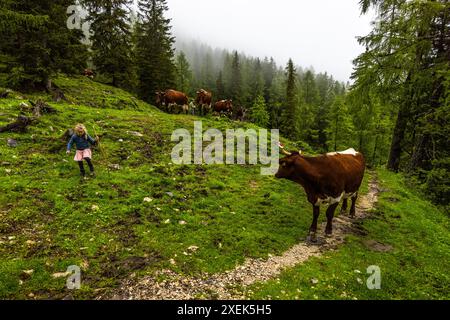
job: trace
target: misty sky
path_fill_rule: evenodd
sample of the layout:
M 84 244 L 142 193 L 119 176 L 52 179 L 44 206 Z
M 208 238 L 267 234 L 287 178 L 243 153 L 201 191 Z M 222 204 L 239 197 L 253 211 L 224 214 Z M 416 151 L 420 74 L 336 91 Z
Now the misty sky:
M 170 7 L 168 17 L 172 18 L 173 34 L 185 38 L 192 38 L 216 47 L 241 51 L 253 56 L 273 56 L 277 63 L 284 66 L 291 56 L 296 64 L 305 67 L 313 66 L 316 72 L 322 72 L 327 71 L 338 80 L 347 81 L 352 73 L 352 61 L 364 49 L 359 46 L 355 37 L 369 33 L 372 16 L 360 16 L 358 0 L 197 0 L 167 0 Z

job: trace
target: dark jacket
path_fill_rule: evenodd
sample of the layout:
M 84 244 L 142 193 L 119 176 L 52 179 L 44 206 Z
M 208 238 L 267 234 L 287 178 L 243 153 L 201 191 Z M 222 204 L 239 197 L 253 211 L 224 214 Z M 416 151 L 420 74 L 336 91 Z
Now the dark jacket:
M 67 146 L 67 150 L 71 151 L 70 150 L 73 144 L 75 144 L 77 150 L 84 150 L 89 148 L 91 143 L 91 145 L 95 145 L 97 143 L 96 142 L 91 136 L 87 135 L 87 139 L 86 140 L 85 136 L 79 136 L 75 134 L 74 134 L 69 141 Z

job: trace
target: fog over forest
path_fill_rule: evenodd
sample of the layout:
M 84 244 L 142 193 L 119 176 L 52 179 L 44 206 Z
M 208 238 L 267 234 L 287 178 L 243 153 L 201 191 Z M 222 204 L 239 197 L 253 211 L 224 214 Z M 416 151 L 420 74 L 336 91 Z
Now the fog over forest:
M 344 1 L 323 0 L 313 1 L 307 1 L 281 0 L 276 3 L 267 0 L 257 1 L 253 0 L 241 1 L 237 0 L 227 1 L 195 0 L 188 1 L 182 0 L 169 0 L 167 16 L 172 19 L 173 32 L 179 41 L 186 42 L 193 40 L 210 45 L 214 49 L 236 50 L 258 58 L 273 57 L 278 65 L 285 66 L 290 58 L 297 64 L 305 68 L 313 67 L 316 72 L 327 72 L 333 75 L 337 80 L 347 82 L 353 69 L 352 60 L 365 49 L 357 43 L 357 37 L 367 34 L 371 28 L 371 22 L 376 14 L 371 10 L 365 15 L 360 14 L 358 0 Z

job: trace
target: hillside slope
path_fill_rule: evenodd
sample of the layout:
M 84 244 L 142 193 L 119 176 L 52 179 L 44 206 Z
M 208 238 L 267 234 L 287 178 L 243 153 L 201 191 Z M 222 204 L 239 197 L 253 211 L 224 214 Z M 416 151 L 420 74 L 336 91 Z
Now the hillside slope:
M 13 121 L 21 110 L 20 103 L 42 98 L 59 112 L 44 115 L 24 133 L 0 133 L 0 299 L 92 298 L 112 294 L 124 280 L 156 275 L 159 270 L 169 270 L 182 277 L 196 277 L 204 273 L 219 274 L 233 269 L 248 259 L 280 255 L 297 243 L 304 241 L 311 221 L 311 208 L 300 188 L 292 182 L 261 175 L 259 165 L 176 166 L 171 163 L 170 154 L 175 143 L 169 141 L 173 129 L 185 128 L 192 132 L 194 120 L 203 120 L 203 129 L 258 128 L 252 125 L 221 119 L 166 114 L 123 91 L 82 78 L 70 78 L 62 76 L 55 81 L 69 100 L 54 104 L 48 95 L 27 95 L 14 91 L 8 99 L 0 99 L 0 126 Z M 400 175 L 377 170 L 376 175 L 382 188 L 379 203 L 371 219 L 356 223 L 362 232 L 348 236 L 340 248 L 285 271 L 278 277 L 267 282 L 254 284 L 244 290 L 247 297 L 269 299 L 305 299 L 448 298 L 449 278 L 446 272 L 450 243 L 448 217 L 405 185 Z M 71 155 L 65 155 L 66 140 L 62 137 L 65 131 L 79 122 L 85 123 L 90 133 L 101 137 L 101 149 L 95 148 L 93 160 L 98 177 L 80 182 L 78 168 Z M 379 265 L 382 272 L 382 290 L 368 290 L 365 284 L 365 269 L 370 265 Z M 66 268 L 71 265 L 81 266 L 81 290 L 66 290 Z M 367 174 L 361 191 L 365 194 L 370 174 Z M 7 139 L 16 139 L 17 147 L 7 146 Z M 320 220 L 324 220 L 323 209 Z
M 186 128 L 192 132 L 194 116 L 168 115 L 120 90 L 96 83 L 88 79 L 60 77 L 55 83 L 65 92 L 68 102 L 53 103 L 48 95 L 25 95 L 15 92 L 7 99 L 0 99 L 0 126 L 12 121 L 20 111 L 19 103 L 42 98 L 59 111 L 55 114 L 43 115 L 37 124 L 30 126 L 26 133 L 0 133 L 1 189 L 7 191 L 0 194 L 0 298 L 61 298 L 69 294 L 65 287 L 65 277 L 55 278 L 58 273 L 64 273 L 69 265 L 77 265 L 82 267 L 82 289 L 70 292 L 76 298 L 90 298 L 118 284 L 118 280 L 134 272 L 143 273 L 167 267 L 182 274 L 196 274 L 203 271 L 216 272 L 232 268 L 247 257 L 261 257 L 282 252 L 305 237 L 311 220 L 310 206 L 294 184 L 261 175 L 258 166 L 239 165 L 203 166 L 171 166 L 170 153 L 174 145 L 169 138 L 175 128 Z M 97 178 L 80 183 L 77 164 L 65 152 L 66 141 L 61 138 L 64 132 L 79 122 L 85 123 L 90 133 L 100 135 L 102 150 L 94 150 L 93 161 L 97 171 Z M 204 128 L 213 127 L 222 130 L 244 126 L 257 128 L 251 125 L 232 122 L 226 119 L 202 118 Z M 8 137 L 17 140 L 18 146 L 14 148 L 7 146 Z M 198 247 L 194 254 L 187 249 L 192 246 Z

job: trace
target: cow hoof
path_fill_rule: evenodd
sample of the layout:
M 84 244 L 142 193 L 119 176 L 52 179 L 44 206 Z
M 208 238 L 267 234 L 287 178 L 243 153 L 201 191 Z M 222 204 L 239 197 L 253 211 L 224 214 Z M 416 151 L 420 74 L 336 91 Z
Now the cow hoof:
M 330 232 L 331 233 L 326 232 L 325 235 L 327 238 L 331 238 L 332 237 L 332 233 Z
M 307 241 L 314 243 L 318 242 L 317 241 L 317 238 L 316 233 L 310 233 L 308 237 L 307 236 Z

